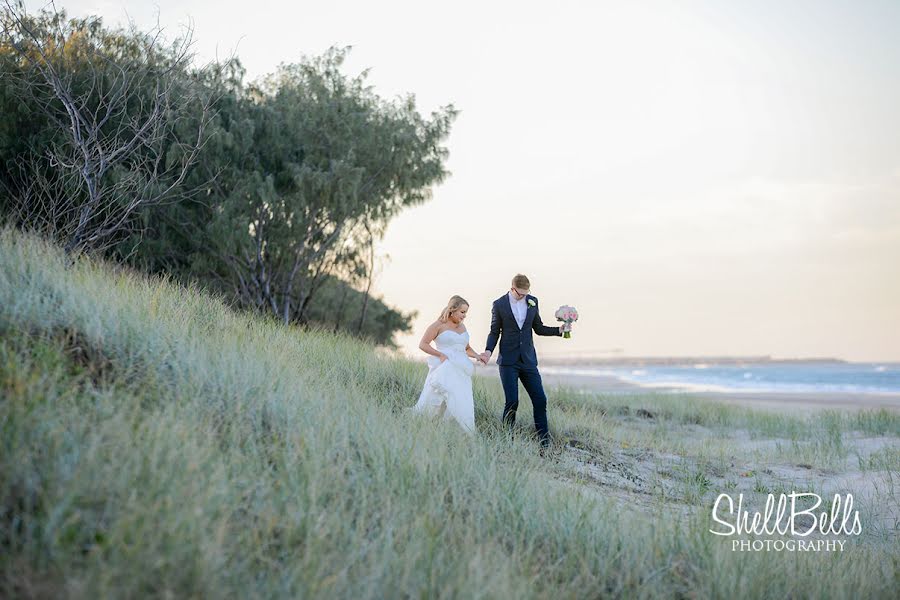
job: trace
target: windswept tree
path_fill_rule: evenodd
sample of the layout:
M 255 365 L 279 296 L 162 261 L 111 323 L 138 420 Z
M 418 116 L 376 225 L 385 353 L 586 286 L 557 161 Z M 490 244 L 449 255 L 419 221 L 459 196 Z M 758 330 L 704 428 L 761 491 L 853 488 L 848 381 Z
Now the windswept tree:
M 68 19 L 63 11 L 45 10 L 34 16 L 27 13 L 21 1 L 4 0 L 0 46 L 5 78 L 16 80 L 14 86 L 22 101 L 38 108 L 55 129 L 27 154 L 17 156 L 17 176 L 12 186 L 15 204 L 12 217 L 23 226 L 42 230 L 63 242 L 66 250 L 106 248 L 130 230 L 138 209 L 161 202 L 181 200 L 191 192 L 183 185 L 191 166 L 197 162 L 211 114 L 211 96 L 190 78 L 191 32 L 166 46 L 158 28 L 147 33 L 134 29 L 110 31 L 97 18 Z
M 328 276 L 346 273 L 372 273 L 372 246 L 391 218 L 403 209 L 429 199 L 432 186 L 445 179 L 446 149 L 442 145 L 457 111 L 450 105 L 425 118 L 417 111 L 413 95 L 392 101 L 378 97 L 366 83 L 367 72 L 351 78 L 340 71 L 348 50 L 333 48 L 322 56 L 285 66 L 250 91 L 249 121 L 253 124 L 252 156 L 243 156 L 243 173 L 228 194 L 211 227 L 225 273 L 242 304 L 267 310 L 285 322 L 304 322 L 312 298 Z

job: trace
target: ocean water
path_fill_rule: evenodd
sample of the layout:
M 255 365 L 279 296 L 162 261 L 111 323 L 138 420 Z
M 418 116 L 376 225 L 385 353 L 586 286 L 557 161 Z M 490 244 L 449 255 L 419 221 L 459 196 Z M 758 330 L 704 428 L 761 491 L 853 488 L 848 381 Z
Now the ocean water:
M 900 363 L 755 363 L 719 365 L 702 363 L 682 366 L 577 366 L 543 366 L 541 371 L 562 375 L 568 374 L 586 376 L 615 377 L 627 382 L 646 387 L 658 387 L 689 391 L 738 392 L 839 393 L 871 393 L 875 394 L 900 393 Z

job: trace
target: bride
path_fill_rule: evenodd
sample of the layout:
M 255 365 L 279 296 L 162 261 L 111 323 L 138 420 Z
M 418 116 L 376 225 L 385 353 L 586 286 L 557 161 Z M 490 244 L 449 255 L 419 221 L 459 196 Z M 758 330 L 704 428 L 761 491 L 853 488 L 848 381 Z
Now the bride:
M 469 308 L 468 302 L 456 294 L 449 301 L 438 319 L 425 330 L 419 346 L 422 351 L 430 355 L 428 359 L 429 371 L 419 398 L 413 410 L 417 412 L 441 416 L 445 419 L 453 419 L 467 432 L 475 432 L 472 381 L 474 366 L 468 357 L 484 361 L 469 345 L 469 335 L 463 324 Z M 432 346 L 435 341 L 436 348 Z

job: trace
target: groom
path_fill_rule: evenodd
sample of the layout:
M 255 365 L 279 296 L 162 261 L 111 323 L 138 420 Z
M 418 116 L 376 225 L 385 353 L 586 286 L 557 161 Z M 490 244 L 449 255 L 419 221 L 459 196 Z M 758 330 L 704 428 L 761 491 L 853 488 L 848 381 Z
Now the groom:
M 546 412 L 546 401 L 534 346 L 532 332 L 542 336 L 562 336 L 564 326 L 552 327 L 543 324 L 539 314 L 537 298 L 528 294 L 531 284 L 525 275 L 518 274 L 513 279 L 510 291 L 493 302 L 490 332 L 487 338 L 485 351 L 480 356 L 486 365 L 499 339 L 500 349 L 497 362 L 506 400 L 502 418 L 512 429 L 518 406 L 518 382 L 521 381 L 531 400 L 533 407 L 535 425 L 542 447 L 549 446 L 549 433 Z

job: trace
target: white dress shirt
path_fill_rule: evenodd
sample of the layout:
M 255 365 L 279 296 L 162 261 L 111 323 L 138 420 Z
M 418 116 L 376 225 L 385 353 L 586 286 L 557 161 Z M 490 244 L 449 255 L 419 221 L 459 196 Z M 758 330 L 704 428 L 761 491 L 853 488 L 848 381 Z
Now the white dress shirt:
M 526 296 L 519 300 L 517 300 L 511 290 L 508 295 L 512 312 L 516 320 L 518 327 L 522 330 L 526 316 L 527 311 Z

